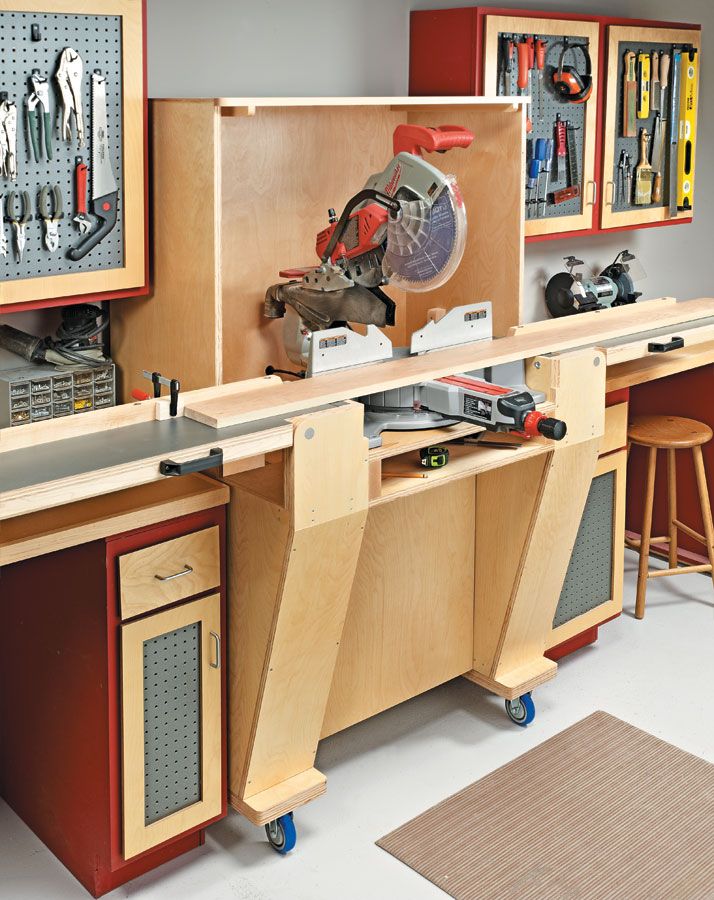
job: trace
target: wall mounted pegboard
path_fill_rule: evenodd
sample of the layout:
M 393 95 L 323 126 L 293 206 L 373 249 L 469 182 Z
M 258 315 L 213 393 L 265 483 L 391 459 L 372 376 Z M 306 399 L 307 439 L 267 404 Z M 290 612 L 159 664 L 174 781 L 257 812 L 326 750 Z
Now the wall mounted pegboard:
M 7 256 L 0 256 L 0 312 L 66 303 L 81 299 L 105 299 L 146 293 L 146 115 L 144 37 L 144 5 L 142 0 L 37 0 L 33 2 L 0 1 L 0 35 L 4 52 L 0 64 L 0 89 L 17 108 L 16 178 L 0 176 Z M 103 221 L 93 211 L 94 180 L 92 146 L 102 147 L 92 128 L 94 116 L 92 78 L 95 70 L 105 78 L 107 122 L 106 137 L 112 176 L 116 184 L 116 225 L 84 256 L 74 259 L 70 252 L 86 238 L 73 220 L 78 210 L 75 169 L 80 156 L 87 167 L 87 202 L 92 235 L 100 229 Z M 56 76 L 64 49 L 77 50 L 83 65 L 81 88 L 85 146 L 78 147 L 75 118 L 71 115 L 71 141 L 62 136 L 62 93 Z M 58 187 L 64 214 L 57 227 L 59 246 L 53 253 L 47 248 L 40 206 L 41 189 Z M 39 105 L 39 147 L 33 148 L 28 104 L 34 104 L 32 72 L 46 79 L 51 143 L 46 146 L 44 107 Z M 21 261 L 16 248 L 16 228 L 6 219 L 21 212 L 26 191 L 32 217 L 25 226 L 25 245 Z M 105 198 L 111 187 L 100 175 L 96 180 L 103 198 L 95 210 L 111 218 L 113 197 Z M 10 210 L 11 192 L 16 194 Z M 42 99 L 41 87 L 35 93 Z

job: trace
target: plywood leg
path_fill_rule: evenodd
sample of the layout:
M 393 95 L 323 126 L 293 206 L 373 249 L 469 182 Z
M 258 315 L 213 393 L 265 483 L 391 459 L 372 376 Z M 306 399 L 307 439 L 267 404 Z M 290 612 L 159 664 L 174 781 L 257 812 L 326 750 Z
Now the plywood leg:
M 668 472 L 668 494 L 669 520 L 668 559 L 670 568 L 677 567 L 678 548 L 677 527 L 675 523 L 677 519 L 677 497 L 676 474 L 676 450 L 670 448 L 667 452 Z
M 649 565 L 649 553 L 651 534 L 655 480 L 657 448 L 649 448 L 645 500 L 639 550 L 639 561 L 635 617 L 641 620 L 644 616 Z
M 712 514 L 701 446 L 692 447 L 696 477 L 704 528 L 704 534 L 706 538 L 706 545 L 709 562 L 714 567 L 714 527 L 712 520 Z M 713 567 L 712 576 L 714 580 L 714 568 Z
M 231 661 L 229 703 L 230 803 L 259 825 L 321 794 L 325 788 L 325 777 L 313 767 L 362 540 L 368 504 L 367 444 L 362 435 L 362 407 L 355 403 L 295 418 L 294 447 L 286 454 L 284 506 L 238 489 L 231 505 L 229 611 Z

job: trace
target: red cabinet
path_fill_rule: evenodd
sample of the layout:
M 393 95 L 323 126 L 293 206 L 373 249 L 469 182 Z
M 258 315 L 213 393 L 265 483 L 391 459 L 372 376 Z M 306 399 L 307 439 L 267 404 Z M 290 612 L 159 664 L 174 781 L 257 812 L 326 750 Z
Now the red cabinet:
M 93 895 L 98 896 L 202 843 L 205 827 L 226 813 L 225 673 L 220 642 L 225 631 L 224 570 L 225 507 L 215 507 L 134 531 L 18 562 L 0 570 L 0 793 L 15 811 Z
M 526 240 L 530 240 L 690 222 L 693 214 L 694 162 L 700 26 L 610 18 L 578 14 L 552 13 L 485 7 L 467 7 L 457 9 L 416 11 L 411 13 L 409 90 L 412 95 L 528 94 L 531 98 L 525 165 L 527 175 L 534 176 L 540 166 L 530 161 L 543 155 L 544 140 L 562 137 L 566 155 L 554 159 L 546 182 L 544 166 L 535 187 L 525 187 L 524 206 Z M 622 127 L 625 101 L 624 69 L 628 52 L 652 69 L 638 80 L 648 87 L 659 73 L 659 60 L 663 55 L 674 61 L 674 51 L 685 47 L 678 72 L 682 82 L 681 103 L 671 110 L 674 65 L 670 66 L 669 91 L 655 93 L 662 101 L 662 110 L 638 102 L 633 133 Z M 659 166 L 659 190 L 644 197 L 636 195 L 634 170 L 640 158 L 640 130 L 647 132 L 647 161 Z M 542 80 L 537 64 L 519 86 L 518 46 L 532 40 L 543 47 Z M 574 83 L 569 100 L 559 95 L 553 76 L 573 66 L 583 87 L 589 78 L 593 83 L 589 94 Z M 628 183 L 624 173 L 625 156 L 633 176 Z M 670 180 L 673 186 L 674 206 L 669 199 Z M 676 165 L 670 179 L 670 157 Z

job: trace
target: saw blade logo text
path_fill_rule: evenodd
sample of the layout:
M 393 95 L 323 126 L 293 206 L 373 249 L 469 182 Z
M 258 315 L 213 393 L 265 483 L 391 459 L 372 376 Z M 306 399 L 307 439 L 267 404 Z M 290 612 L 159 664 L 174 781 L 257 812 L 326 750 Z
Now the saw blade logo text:
M 401 177 L 402 168 L 401 163 L 397 163 L 391 176 L 384 189 L 384 193 L 388 196 L 393 197 Z

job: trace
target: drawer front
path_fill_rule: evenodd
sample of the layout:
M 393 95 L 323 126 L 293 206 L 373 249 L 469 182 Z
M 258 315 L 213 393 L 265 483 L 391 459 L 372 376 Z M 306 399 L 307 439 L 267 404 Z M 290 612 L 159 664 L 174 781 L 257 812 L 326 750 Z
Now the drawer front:
M 620 449 L 626 446 L 627 442 L 627 427 L 628 405 L 626 401 L 606 408 L 605 413 L 605 426 L 602 441 L 599 452 L 600 455 Z
M 218 587 L 220 583 L 220 533 L 218 525 L 122 555 L 119 559 L 119 584 L 122 619 L 127 619 Z

